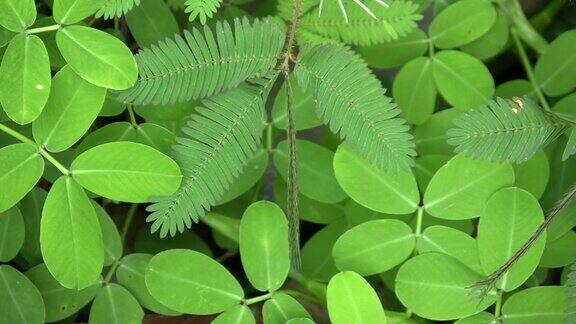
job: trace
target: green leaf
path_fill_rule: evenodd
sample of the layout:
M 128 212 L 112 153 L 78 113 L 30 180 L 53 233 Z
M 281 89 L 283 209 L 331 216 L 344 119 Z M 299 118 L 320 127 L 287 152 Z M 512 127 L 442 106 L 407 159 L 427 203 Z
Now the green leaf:
M 3 107 L 7 115 L 14 121 L 23 125 L 31 122 L 39 116 L 43 109 L 48 99 L 51 86 L 51 77 L 49 59 L 47 51 L 41 39 L 35 35 L 28 35 L 20 34 L 13 38 L 4 54 L 0 68 L 0 103 Z
M 416 22 L 423 17 L 417 13 L 418 6 L 412 2 L 396 1 L 390 2 L 389 6 L 385 7 L 373 1 L 364 2 L 366 6 L 374 13 L 376 19 L 366 14 L 364 10 L 358 6 L 354 5 L 347 6 L 346 10 L 348 19 L 342 18 L 341 10 L 335 1 L 325 1 L 322 13 L 319 17 L 317 10 L 311 10 L 302 17 L 300 24 L 300 43 L 307 43 L 312 38 L 322 37 L 341 41 L 346 43 L 365 46 L 391 41 L 406 35 L 418 26 Z
M 415 165 L 414 172 L 418 186 L 421 192 L 425 192 L 427 188 L 430 181 L 436 172 L 450 160 L 450 156 L 442 155 L 431 154 L 429 155 L 423 155 L 419 157 L 415 160 Z
M 119 18 L 131 10 L 136 6 L 140 5 L 141 0 L 94 0 L 98 10 L 96 13 L 95 17 L 98 18 L 102 17 L 107 20 L 114 18 Z
M 479 255 L 476 240 L 467 234 L 459 230 L 450 227 L 434 225 L 426 228 L 417 241 L 417 250 L 419 254 L 434 252 L 438 252 L 455 258 L 477 273 L 483 275 L 484 271 L 480 263 Z
M 53 7 L 53 12 L 54 18 L 59 24 L 64 25 L 70 25 L 79 22 L 85 18 L 93 14 L 97 9 L 93 0 L 54 0 Z
M 454 156 L 454 148 L 447 143 L 447 137 L 446 132 L 450 129 L 454 127 L 453 121 L 464 112 L 454 108 L 451 108 L 434 113 L 424 124 L 415 127 L 414 134 L 416 145 L 416 149 L 419 155 L 440 154 L 450 156 Z
M 555 139 L 560 135 L 563 128 L 562 124 L 551 118 L 540 109 L 535 102 L 527 98 L 522 99 L 518 98 L 510 99 L 497 98 L 476 109 L 471 110 L 454 120 L 455 128 L 448 131 L 448 143 L 456 147 L 455 152 L 470 157 L 484 160 L 501 162 L 522 163 L 527 161 L 540 149 Z
M 460 319 L 455 322 L 455 324 L 489 324 L 496 323 L 497 321 L 494 316 L 493 314 L 486 312 L 480 312 L 480 313 L 467 317 Z
M 391 269 L 402 262 L 411 255 L 415 246 L 415 238 L 410 227 L 402 221 L 390 219 L 383 219 L 365 222 L 352 228 L 339 237 L 332 250 L 332 254 L 337 268 L 342 271 L 347 270 L 353 271 L 365 276 L 381 273 Z
M 545 51 L 540 57 L 535 66 L 534 72 L 536 81 L 547 95 L 552 96 L 558 96 L 569 93 L 576 87 L 576 80 L 573 76 L 576 72 L 576 30 L 570 30 L 563 33 L 559 36 L 547 47 Z
M 100 323 L 123 324 L 133 323 L 134 324 L 141 323 L 144 318 L 144 313 L 136 299 L 124 288 L 117 284 L 111 283 L 100 289 L 100 290 L 91 306 L 89 318 L 89 323 L 99 324 Z
M 253 314 L 250 308 L 244 305 L 238 305 L 224 312 L 212 321 L 212 324 L 255 324 L 256 322 Z
M 13 259 L 19 252 L 23 244 L 25 236 L 24 220 L 20 211 L 17 207 L 13 207 L 4 212 L 0 213 L 0 262 L 7 262 Z
M 3 305 L 0 309 L 0 317 L 4 323 L 16 323 L 29 324 L 44 323 L 44 304 L 41 296 L 37 288 L 21 273 L 9 265 L 0 265 L 0 305 Z
M 304 245 L 301 252 L 302 266 L 302 273 L 309 278 L 321 282 L 328 282 L 332 276 L 339 272 L 336 266 L 332 253 L 334 245 L 339 237 L 348 229 L 347 223 L 345 219 L 340 219 L 329 224 L 315 233 Z
M 39 290 L 45 305 L 46 317 L 46 322 L 55 322 L 65 319 L 78 312 L 94 298 L 101 286 L 101 282 L 97 282 L 81 290 L 73 289 L 69 289 L 64 287 L 54 279 L 44 264 L 39 264 L 26 272 L 26 275 Z
M 394 174 L 388 171 L 384 171 L 371 164 L 357 153 L 348 145 L 343 144 L 339 146 L 334 158 L 334 168 L 337 181 L 347 194 L 354 200 L 360 204 L 372 210 L 384 213 L 395 214 L 408 214 L 414 212 L 417 208 L 420 200 L 418 189 L 415 178 L 410 170 Z
M 553 268 L 557 268 L 569 265 L 576 261 L 576 250 L 572 248 L 576 245 L 576 232 L 570 231 L 554 241 L 547 242 L 539 264 L 540 267 Z
M 236 243 L 240 242 L 239 241 L 240 220 L 236 218 L 226 216 L 215 213 L 208 213 L 202 220 L 215 231 Z
M 314 95 L 311 89 L 305 90 L 298 84 L 295 76 L 292 73 L 289 77 L 290 87 L 288 86 L 288 82 L 284 82 L 275 98 L 272 115 L 274 126 L 285 131 L 288 126 L 288 122 L 286 104 L 286 97 L 288 88 L 292 89 L 290 100 L 291 100 L 291 109 L 293 113 L 295 130 L 303 130 L 313 128 L 322 125 L 322 122 L 319 120 L 314 111 L 315 107 L 314 99 Z
M 424 196 L 424 206 L 427 212 L 436 217 L 446 219 L 466 219 L 479 217 L 484 208 L 489 197 L 500 188 L 512 185 L 514 181 L 514 169 L 508 164 L 496 163 L 474 160 L 461 156 L 456 156 L 439 169 L 430 182 Z
M 127 46 L 118 39 L 111 35 L 96 29 L 82 26 L 68 26 L 58 30 L 56 37 L 57 45 L 65 59 L 76 73 L 89 82 L 97 86 L 117 90 L 121 90 L 129 88 L 133 86 L 137 80 L 138 72 L 136 62 Z
M 502 310 L 502 319 L 504 323 L 509 324 L 538 323 L 565 323 L 567 288 L 562 286 L 544 286 L 526 289 L 516 293 L 508 298 L 504 304 Z
M 470 109 L 485 103 L 493 96 L 495 88 L 492 76 L 487 68 L 482 62 L 470 55 L 459 51 L 448 50 L 436 53 L 433 59 L 433 71 L 434 77 L 438 91 L 448 103 L 459 109 L 466 110 Z
M 163 305 L 152 297 L 146 285 L 145 278 L 145 272 L 148 265 L 153 256 L 148 254 L 143 254 L 138 253 L 134 254 L 129 254 L 122 259 L 116 273 L 116 277 L 119 283 L 129 291 L 138 301 L 142 306 L 154 312 L 162 315 L 171 316 L 179 315 L 180 313 L 174 311 Z
M 263 320 L 264 324 L 284 324 L 288 321 L 295 318 L 311 318 L 310 314 L 306 310 L 299 302 L 290 296 L 284 293 L 277 293 L 265 302 L 262 310 Z
M 52 89 L 46 107 L 32 125 L 33 132 L 35 141 L 51 152 L 59 152 L 68 149 L 82 137 L 90 127 L 98 115 L 103 105 L 106 94 L 106 89 L 97 87 L 81 78 L 67 65 L 57 73 L 52 82 Z
M 42 175 L 44 170 L 44 161 L 37 149 L 33 145 L 21 143 L 23 144 L 15 144 L 0 148 L 0 212 L 4 212 L 13 206 L 25 196 L 34 186 L 38 181 Z
M 86 189 L 109 199 L 128 202 L 147 202 L 158 196 L 166 196 L 172 194 L 178 189 L 182 178 L 178 165 L 167 156 L 148 146 L 141 144 L 126 142 L 115 142 L 101 145 L 84 152 L 73 161 L 71 171 L 75 180 Z
M 529 192 L 537 199 L 541 198 L 548 184 L 550 175 L 550 167 L 548 158 L 544 152 L 540 150 L 529 160 L 519 165 L 514 165 L 515 175 L 515 184 L 516 186 Z
M 239 247 L 243 268 L 251 284 L 260 291 L 274 291 L 280 288 L 284 282 L 290 269 L 290 264 L 288 230 L 288 225 L 286 216 L 282 210 L 276 204 L 266 201 L 260 201 L 250 205 L 243 214 L 240 225 Z
M 328 124 L 332 133 L 339 133 L 341 137 L 365 158 L 372 163 L 383 169 L 395 172 L 408 169 L 413 163 L 412 158 L 415 154 L 412 135 L 407 132 L 409 128 L 403 119 L 397 117 L 400 111 L 391 103 L 391 99 L 385 96 L 380 81 L 374 76 L 361 59 L 352 52 L 344 47 L 333 45 L 324 45 L 304 49 L 300 51 L 295 69 L 295 73 L 301 86 L 305 89 L 310 85 L 315 93 L 316 112 L 324 124 Z
M 0 25 L 11 31 L 18 33 L 22 32 L 33 24 L 36 19 L 37 14 L 36 10 L 35 1 L 31 0 L 3 0 L 0 4 Z
M 25 226 L 25 238 L 20 253 L 27 262 L 31 265 L 36 265 L 42 262 L 42 258 L 40 246 L 40 226 L 42 210 L 47 194 L 45 190 L 38 187 L 34 187 L 21 201 L 19 207 L 22 214 Z
M 324 147 L 309 141 L 301 140 L 296 140 L 296 147 L 298 158 L 298 189 L 304 195 L 312 199 L 325 203 L 336 203 L 346 198 L 346 194 L 342 190 L 336 179 L 333 166 L 334 153 Z M 288 141 L 282 141 L 277 147 L 274 153 L 274 163 L 278 172 L 286 182 L 287 181 L 288 161 Z
M 123 247 L 121 238 L 115 223 L 104 209 L 97 203 L 93 202 L 92 204 L 96 213 L 101 228 L 104 247 L 105 258 L 104 261 L 104 266 L 109 266 L 122 257 Z
M 401 110 L 403 115 L 410 124 L 420 125 L 427 121 L 433 113 L 436 103 L 437 92 L 432 72 L 433 62 L 430 58 L 418 57 L 404 65 L 400 71 L 394 79 L 393 86 L 393 95 Z
M 469 43 L 479 38 L 488 32 L 495 22 L 497 17 L 495 9 L 490 2 L 485 0 L 463 0 L 452 4 L 435 17 L 430 26 L 430 39 L 436 47 L 443 49 L 455 48 Z
M 529 193 L 521 189 L 513 187 L 499 190 L 490 197 L 480 218 L 478 229 L 478 249 L 481 263 L 485 273 L 492 273 L 512 257 L 517 250 L 528 240 L 544 219 L 542 210 L 537 200 Z M 544 250 L 546 238 L 545 232 L 531 248 L 502 278 L 497 284 L 498 288 L 508 291 L 515 289 L 527 280 L 537 267 Z
M 140 71 L 140 78 L 133 88 L 121 94 L 120 101 L 137 104 L 163 104 L 184 102 L 193 99 L 206 98 L 236 87 L 247 79 L 266 75 L 276 64 L 284 45 L 285 34 L 278 23 L 273 20 L 256 20 L 251 24 L 247 18 L 234 20 L 233 27 L 227 22 L 217 22 L 214 33 L 206 25 L 203 30 L 193 29 L 191 33 L 185 30 L 184 37 L 178 35 L 173 39 L 167 39 L 150 48 L 140 51 L 136 57 Z M 253 46 L 253 40 L 257 40 L 259 46 Z
M 198 16 L 202 25 L 206 24 L 207 18 L 212 18 L 214 14 L 222 4 L 223 0 L 187 0 L 185 3 L 185 12 L 190 14 L 189 21 L 194 21 Z
M 194 231 L 186 231 L 173 237 L 169 237 L 161 238 L 157 235 L 152 234 L 148 226 L 142 226 L 139 230 L 134 240 L 134 252 L 153 254 L 153 255 L 169 249 L 188 249 L 197 251 L 211 257 L 213 256 L 210 246 Z
M 327 302 L 328 310 L 331 322 L 335 324 L 358 323 L 373 324 L 387 324 L 386 317 L 378 296 L 374 290 L 367 281 L 358 274 L 351 271 L 344 271 L 334 276 L 329 282 L 327 292 Z
M 488 32 L 479 38 L 461 47 L 461 50 L 479 59 L 484 60 L 491 58 L 497 55 L 505 49 L 509 40 L 509 25 L 506 17 L 502 12 L 498 10 L 496 20 Z
M 566 144 L 565 149 L 562 156 L 562 159 L 565 160 L 576 153 L 576 129 L 575 127 L 571 127 L 569 131 L 568 140 Z
M 78 154 L 102 144 L 121 141 L 126 141 L 143 144 L 150 146 L 167 155 L 171 146 L 175 143 L 176 139 L 175 135 L 164 127 L 150 123 L 146 123 L 140 124 L 136 127 L 128 122 L 115 122 L 104 126 L 92 132 L 84 138 L 76 150 Z
M 485 309 L 495 301 L 495 296 L 491 294 L 482 300 L 471 298 L 468 288 L 477 281 L 482 278 L 451 256 L 433 252 L 416 256 L 402 265 L 396 277 L 396 293 L 402 304 L 421 317 L 433 320 L 452 320 L 472 315 Z
M 242 288 L 233 276 L 219 263 L 201 253 L 189 250 L 170 250 L 159 253 L 152 258 L 147 268 L 145 276 L 146 284 L 152 296 L 166 306 L 183 313 L 202 315 L 218 313 L 228 309 L 240 303 L 244 296 Z
M 54 184 L 49 192 L 43 209 L 41 222 L 40 235 L 41 250 L 47 267 L 56 280 L 66 288 L 82 289 L 94 284 L 99 277 L 104 263 L 104 250 L 100 226 L 92 204 L 83 189 L 71 177 L 61 177 Z
M 172 12 L 163 0 L 147 0 L 142 2 L 139 6 L 134 7 L 125 17 L 129 30 L 140 47 L 146 47 L 179 33 L 179 26 Z
M 269 155 L 266 149 L 263 148 L 258 150 L 252 158 L 248 160 L 242 171 L 226 191 L 218 203 L 220 205 L 232 201 L 248 191 L 262 179 L 268 167 L 269 159 Z
M 413 59 L 423 55 L 428 48 L 428 41 L 426 33 L 420 29 L 414 29 L 413 31 L 405 36 L 392 41 L 370 46 L 363 46 L 356 48 L 359 55 L 366 61 L 368 65 L 379 68 L 390 68 L 402 65 Z

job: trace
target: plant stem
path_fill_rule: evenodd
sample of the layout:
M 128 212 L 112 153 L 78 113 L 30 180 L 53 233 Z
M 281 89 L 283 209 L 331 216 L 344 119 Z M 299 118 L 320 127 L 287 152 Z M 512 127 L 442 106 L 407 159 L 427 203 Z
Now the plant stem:
M 267 124 L 266 133 L 266 148 L 268 153 L 271 154 L 273 151 L 273 124 L 274 123 L 270 122 Z
M 283 56 L 284 59 L 281 65 L 281 69 L 287 78 L 290 69 L 290 63 L 295 60 L 294 54 L 295 40 L 296 33 L 299 25 L 300 16 L 301 14 L 302 0 L 294 0 L 294 14 L 291 20 L 289 29 L 288 40 L 285 52 Z
M 0 130 L 20 141 L 24 143 L 32 145 L 38 148 L 38 153 L 42 156 L 53 165 L 61 172 L 66 176 L 70 175 L 70 171 L 65 167 L 50 154 L 42 148 L 36 143 L 31 139 L 22 134 L 15 130 L 5 125 L 0 123 Z
M 134 203 L 130 207 L 128 211 L 122 228 L 121 237 L 121 241 L 123 248 L 125 243 L 126 237 L 131 224 L 132 224 L 134 217 L 138 207 L 138 204 Z M 115 260 L 113 264 L 107 273 L 104 279 L 104 283 L 109 283 L 112 277 L 120 264 L 120 259 Z
M 500 290 L 498 290 L 497 295 L 494 314 L 495 318 L 498 319 L 501 315 L 502 297 L 502 291 Z
M 53 25 L 42 27 L 37 28 L 29 29 L 24 32 L 27 34 L 34 34 L 52 31 L 57 30 L 62 27 L 60 26 L 62 25 L 56 24 L 54 25 Z
M 522 64 L 529 80 L 536 95 L 540 103 L 546 112 L 550 112 L 551 109 L 535 78 L 533 69 L 526 52 L 524 47 L 521 42 L 518 32 L 514 27 L 511 30 L 512 37 L 520 58 Z
M 543 53 L 548 45 L 547 41 L 536 31 L 526 17 L 518 0 L 495 0 L 508 18 L 509 21 L 519 32 L 520 37 L 532 48 L 539 54 Z
M 139 127 L 139 123 L 138 125 L 133 109 L 134 108 L 130 105 L 128 105 L 127 108 L 129 115 L 130 121 L 134 128 L 138 128 Z
M 244 302 L 245 305 L 249 305 L 263 301 L 271 298 L 273 294 L 274 293 L 269 292 L 269 293 L 259 296 L 247 299 Z
M 423 216 L 424 212 L 424 208 L 423 207 L 419 207 L 417 211 L 417 220 L 415 233 L 416 237 L 420 237 L 421 236 L 422 228 Z

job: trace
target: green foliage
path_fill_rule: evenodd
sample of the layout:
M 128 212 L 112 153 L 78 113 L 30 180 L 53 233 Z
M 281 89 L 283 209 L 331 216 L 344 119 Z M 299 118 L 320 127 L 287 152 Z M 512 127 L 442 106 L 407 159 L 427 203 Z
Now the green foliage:
M 372 323 L 562 323 L 575 317 L 576 207 L 576 81 L 576 8 L 561 1 L 533 0 L 528 17 L 520 0 L 19 0 L 0 0 L 0 323 L 72 322 L 133 324 L 157 320 L 247 324 Z
M 247 19 L 236 19 L 232 27 L 226 22 L 216 24 L 215 34 L 206 26 L 202 32 L 195 28 L 191 33 L 185 31 L 184 38 L 177 36 L 174 40 L 168 39 L 151 48 L 141 50 L 136 57 L 140 71 L 140 76 L 135 86 L 121 96 L 123 101 L 138 104 L 162 104 L 188 101 L 192 99 L 205 98 L 237 86 L 246 79 L 265 74 L 274 66 L 284 43 L 284 36 L 279 27 L 272 21 L 256 21 L 251 25 Z
M 455 146 L 457 153 L 474 158 L 491 161 L 521 163 L 525 162 L 533 156 L 540 149 L 555 139 L 561 132 L 563 124 L 551 118 L 541 111 L 535 102 L 529 99 L 508 99 L 498 98 L 479 108 L 472 110 L 457 118 L 454 122 L 457 128 L 448 131 L 448 143 Z
M 324 123 L 329 125 L 333 132 L 338 133 L 355 149 L 372 163 L 382 168 L 396 172 L 407 169 L 412 163 L 412 156 L 415 155 L 408 128 L 403 119 L 397 118 L 399 111 L 384 94 L 377 80 L 368 70 L 364 62 L 349 50 L 338 46 L 324 45 L 311 48 L 305 48 L 299 55 L 298 61 L 295 72 L 302 87 L 306 89 L 309 85 L 314 89 L 317 113 Z
M 194 21 L 198 17 L 200 21 L 204 26 L 208 18 L 212 18 L 214 14 L 222 4 L 222 0 L 186 0 L 185 5 L 185 12 L 190 14 L 189 19 L 190 21 Z

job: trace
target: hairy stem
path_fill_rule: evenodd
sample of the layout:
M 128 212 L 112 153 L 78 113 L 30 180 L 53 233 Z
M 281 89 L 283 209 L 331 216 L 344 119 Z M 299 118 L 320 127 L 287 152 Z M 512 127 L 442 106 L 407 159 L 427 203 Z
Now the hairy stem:
M 301 264 L 300 253 L 300 226 L 299 203 L 298 176 L 298 166 L 296 144 L 296 133 L 293 114 L 291 107 L 292 103 L 292 89 L 290 79 L 286 78 L 287 87 L 286 98 L 286 104 L 288 124 L 287 130 L 288 142 L 288 157 L 289 161 L 288 170 L 287 207 L 289 231 L 291 264 L 294 269 L 300 269 Z
M 295 49 L 295 38 L 297 31 L 299 25 L 301 12 L 302 0 L 294 0 L 294 15 L 291 20 L 288 35 L 288 39 L 285 51 L 283 55 L 283 61 L 280 67 L 283 72 L 287 76 L 290 70 L 290 63 L 295 60 L 294 47 Z
M 548 45 L 547 41 L 536 31 L 526 17 L 518 0 L 495 0 L 506 15 L 509 21 L 518 31 L 521 38 L 533 49 L 539 54 L 543 53 Z
M 471 288 L 475 289 L 479 289 L 480 297 L 482 298 L 488 294 L 496 285 L 499 280 L 526 254 L 541 236 L 554 220 L 560 213 L 576 195 L 576 185 L 568 190 L 566 194 L 562 197 L 552 209 L 542 224 L 537 228 L 529 239 L 501 266 L 487 277 L 486 278 L 475 283 Z
M 512 37 L 522 64 L 525 71 L 535 93 L 540 103 L 546 112 L 550 112 L 551 109 L 535 78 L 533 69 L 523 45 L 522 44 L 516 28 L 512 28 L 511 31 Z
M 66 176 L 70 175 L 70 171 L 50 154 L 31 139 L 22 134 L 15 130 L 5 125 L 0 123 L 0 130 L 11 136 L 16 139 L 24 143 L 32 145 L 38 148 L 39 154 L 43 157 L 61 172 Z

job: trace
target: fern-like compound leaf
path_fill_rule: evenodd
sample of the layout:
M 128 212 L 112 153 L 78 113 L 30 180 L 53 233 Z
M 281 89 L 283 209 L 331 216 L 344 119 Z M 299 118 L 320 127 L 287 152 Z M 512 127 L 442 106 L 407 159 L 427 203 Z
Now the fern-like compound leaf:
M 185 3 L 185 12 L 190 14 L 189 21 L 194 21 L 198 17 L 199 17 L 201 24 L 205 24 L 208 18 L 212 18 L 214 14 L 222 4 L 222 0 L 187 0 Z
M 471 110 L 461 116 L 454 121 L 456 127 L 448 131 L 448 143 L 456 147 L 455 152 L 473 158 L 499 162 L 523 163 L 534 155 L 537 151 L 560 135 L 564 127 L 562 123 L 542 112 L 535 102 L 529 99 L 522 99 L 518 98 L 510 99 L 496 98 L 480 108 Z
M 134 6 L 139 6 L 141 0 L 95 0 L 96 7 L 99 9 L 96 12 L 95 17 L 98 18 L 102 17 L 105 19 L 109 19 L 118 18 L 122 16 L 128 12 L 133 9 Z
M 393 1 L 389 3 L 389 8 L 374 2 L 367 3 L 364 5 L 374 13 L 375 18 L 366 14 L 366 12 L 362 7 L 355 5 L 351 5 L 346 8 L 348 22 L 342 18 L 341 10 L 335 3 L 330 5 L 327 2 L 320 18 L 314 10 L 307 13 L 302 19 L 300 26 L 301 29 L 309 33 L 340 40 L 344 43 L 365 46 L 386 42 L 397 39 L 407 34 L 417 27 L 417 22 L 423 17 L 417 11 L 419 6 L 409 1 Z M 313 43 L 314 39 L 307 39 L 300 34 L 299 40 L 302 42 L 309 41 Z
M 235 19 L 233 31 L 228 22 L 218 22 L 214 33 L 205 25 L 203 32 L 195 28 L 192 33 L 185 31 L 184 37 L 176 36 L 174 40 L 168 39 L 141 51 L 136 56 L 139 69 L 139 78 L 134 87 L 120 94 L 121 102 L 136 104 L 164 104 L 188 101 L 192 99 L 205 98 L 217 93 L 233 88 L 247 79 L 265 75 L 276 65 L 284 44 L 285 34 L 277 23 L 270 20 L 263 21 L 255 20 L 251 25 L 247 19 Z
M 191 227 L 192 221 L 197 222 L 211 206 L 217 203 L 231 183 L 239 174 L 247 162 L 254 154 L 260 144 L 265 122 L 264 102 L 267 91 L 274 79 L 265 79 L 259 86 L 244 85 L 205 100 L 202 107 L 197 108 L 190 120 L 182 130 L 184 135 L 177 140 L 172 156 L 181 167 L 184 177 L 181 187 L 173 196 L 161 198 L 147 209 L 152 212 L 146 220 L 153 223 L 152 232 L 160 230 L 160 236 L 173 235 Z
M 311 86 L 314 91 L 316 106 L 316 112 L 323 122 L 328 125 L 333 132 L 337 132 L 363 156 L 371 162 L 383 169 L 395 172 L 409 169 L 413 162 L 412 158 L 415 154 L 413 138 L 409 132 L 409 127 L 403 119 L 398 116 L 400 112 L 387 96 L 379 81 L 369 70 L 364 61 L 347 48 L 336 45 L 321 45 L 311 48 L 305 48 L 300 52 L 295 70 L 300 85 L 304 88 Z

